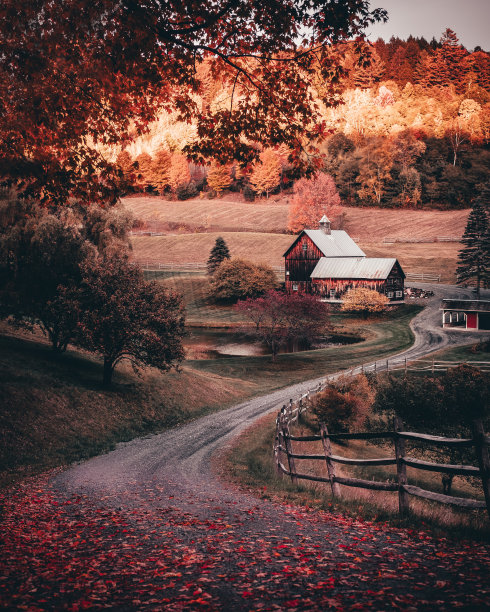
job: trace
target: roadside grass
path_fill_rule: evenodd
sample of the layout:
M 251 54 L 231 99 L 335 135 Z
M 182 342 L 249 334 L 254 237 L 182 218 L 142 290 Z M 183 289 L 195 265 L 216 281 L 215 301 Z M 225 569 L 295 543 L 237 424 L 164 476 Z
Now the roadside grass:
M 433 358 L 437 361 L 471 362 L 484 361 L 490 362 L 490 344 L 489 337 L 487 334 L 486 338 L 487 342 L 482 338 L 475 337 L 473 342 L 463 345 L 444 349 L 440 351 L 431 354 L 429 358 Z
M 253 383 L 183 367 L 181 372 L 174 371 L 163 374 L 153 369 L 147 369 L 137 377 L 129 366 L 118 367 L 114 376 L 114 383 L 111 389 L 101 387 L 101 363 L 91 356 L 74 350 L 60 356 L 55 355 L 44 340 L 14 335 L 0 335 L 0 367 L 2 374 L 0 385 L 0 486 L 59 465 L 65 465 L 112 449 L 116 443 L 165 429 L 199 416 L 234 404 L 257 393 Z
M 0 397 L 5 398 L 0 407 L 0 486 L 58 465 L 64 465 L 110 450 L 118 442 L 158 431 L 278 388 L 401 350 L 411 344 L 412 335 L 408 325 L 411 318 L 420 308 L 406 305 L 400 315 L 390 314 L 383 318 L 365 325 L 361 333 L 370 339 L 359 344 L 278 356 L 274 364 L 269 357 L 251 358 L 247 357 L 186 361 L 180 372 L 173 371 L 163 374 L 153 369 L 145 369 L 138 378 L 129 366 L 120 365 L 115 372 L 113 387 L 108 390 L 101 386 L 101 361 L 88 354 L 72 349 L 60 356 L 53 353 L 41 334 L 35 336 L 14 332 L 5 324 L 0 329 L 0 368 L 3 374 L 0 384 Z
M 473 511 L 461 511 L 455 508 L 416 498 L 410 496 L 410 514 L 406 517 L 399 517 L 397 493 L 372 491 L 341 486 L 341 498 L 333 498 L 329 483 L 316 483 L 300 480 L 297 485 L 291 483 L 289 477 L 277 473 L 272 453 L 276 414 L 268 414 L 234 440 L 233 445 L 216 460 L 217 469 L 224 478 L 230 479 L 237 485 L 263 498 L 343 514 L 390 525 L 431 532 L 438 537 L 468 538 L 490 542 L 490 525 L 485 510 Z M 375 457 L 388 455 L 385 449 L 357 442 L 343 445 L 333 445 L 333 453 L 349 457 Z M 374 472 L 371 468 L 369 475 L 365 469 L 357 468 L 349 472 L 337 465 L 338 474 L 388 480 L 389 472 L 382 470 Z M 415 478 L 410 470 L 409 481 L 430 490 L 441 490 L 437 475 L 424 474 Z M 326 476 L 326 468 L 321 461 L 297 460 L 297 471 Z M 454 483 L 454 495 L 478 497 L 478 490 L 461 479 Z M 294 451 L 323 454 L 322 448 L 313 449 L 312 443 L 302 448 L 301 443 L 295 443 Z M 312 422 L 307 420 L 293 431 L 298 435 L 312 433 Z

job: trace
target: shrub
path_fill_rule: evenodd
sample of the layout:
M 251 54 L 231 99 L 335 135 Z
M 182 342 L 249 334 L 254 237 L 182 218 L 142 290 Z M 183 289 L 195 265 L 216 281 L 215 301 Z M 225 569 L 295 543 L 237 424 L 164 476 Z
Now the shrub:
M 258 265 L 246 260 L 236 258 L 234 259 L 227 259 L 221 263 L 215 272 L 210 284 L 210 296 L 217 301 L 235 302 L 240 299 L 259 296 L 276 287 L 277 281 L 273 270 L 269 267 L 265 265 Z

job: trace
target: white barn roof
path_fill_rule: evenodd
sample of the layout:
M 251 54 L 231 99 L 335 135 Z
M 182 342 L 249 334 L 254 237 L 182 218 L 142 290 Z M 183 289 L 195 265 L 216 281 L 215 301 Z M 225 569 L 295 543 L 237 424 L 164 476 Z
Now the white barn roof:
M 311 274 L 312 279 L 334 278 L 343 279 L 385 280 L 389 275 L 397 260 L 394 258 L 373 258 L 359 257 L 357 258 L 321 257 Z
M 333 230 L 328 235 L 322 229 L 313 230 L 307 229 L 303 231 L 314 243 L 318 247 L 325 257 L 365 257 L 365 253 L 360 248 L 344 230 Z

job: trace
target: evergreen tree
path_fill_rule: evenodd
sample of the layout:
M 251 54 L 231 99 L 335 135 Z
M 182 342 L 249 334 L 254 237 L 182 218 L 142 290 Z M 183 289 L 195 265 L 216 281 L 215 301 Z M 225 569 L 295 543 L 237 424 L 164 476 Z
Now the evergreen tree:
M 222 262 L 226 259 L 230 259 L 230 253 L 225 241 L 222 237 L 218 237 L 213 248 L 210 253 L 207 263 L 208 274 L 212 275 Z
M 459 265 L 457 269 L 457 281 L 459 284 L 470 280 L 476 280 L 476 293 L 479 298 L 480 294 L 480 288 L 487 286 L 490 280 L 490 228 L 488 214 L 488 208 L 490 200 L 490 185 L 486 185 L 480 197 L 475 202 L 472 210 L 469 216 L 464 234 L 461 242 L 466 246 L 459 252 Z

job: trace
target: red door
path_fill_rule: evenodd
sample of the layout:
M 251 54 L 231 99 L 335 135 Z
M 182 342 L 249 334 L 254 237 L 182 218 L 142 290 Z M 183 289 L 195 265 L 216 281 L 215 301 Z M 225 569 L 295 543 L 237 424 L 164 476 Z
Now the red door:
M 466 320 L 466 328 L 469 329 L 477 329 L 477 313 L 467 313 Z

